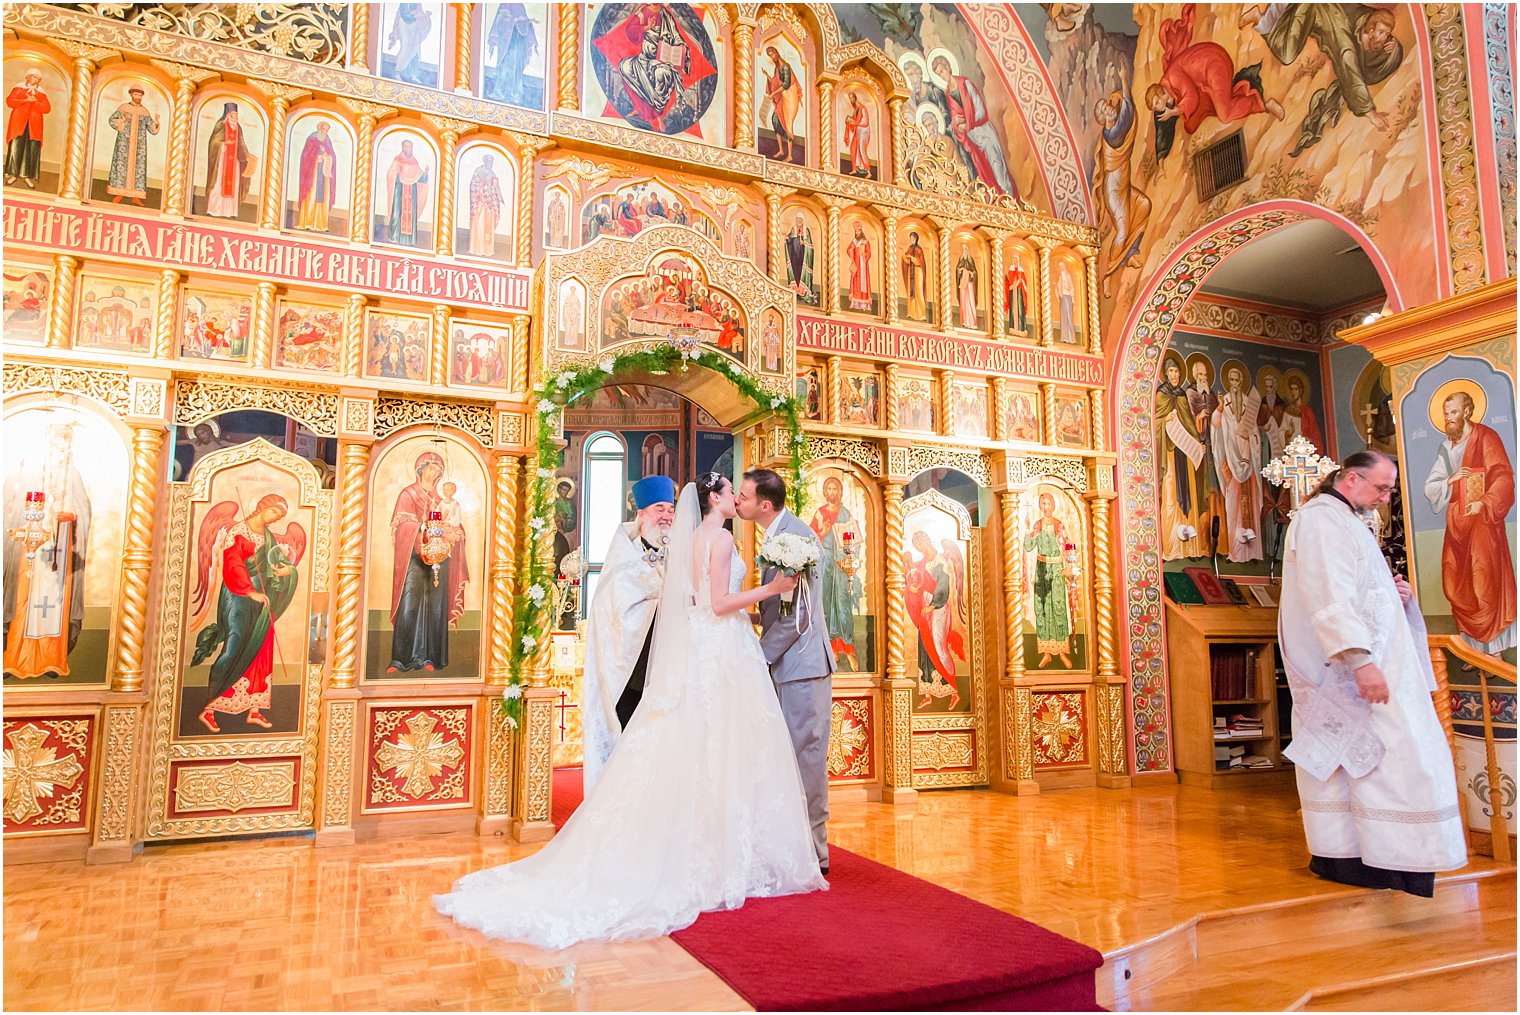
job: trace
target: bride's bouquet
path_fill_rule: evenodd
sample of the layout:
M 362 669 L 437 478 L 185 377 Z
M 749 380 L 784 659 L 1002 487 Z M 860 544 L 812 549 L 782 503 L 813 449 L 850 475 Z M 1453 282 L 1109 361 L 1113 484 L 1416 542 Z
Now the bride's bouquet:
M 790 600 L 783 600 L 781 604 L 781 615 L 790 615 L 794 610 L 800 593 L 807 588 L 807 579 L 815 574 L 820 560 L 820 547 L 816 540 L 789 533 L 781 533 L 765 539 L 757 557 L 757 565 L 762 568 L 774 567 L 789 577 L 801 576 L 798 587 L 793 590 Z

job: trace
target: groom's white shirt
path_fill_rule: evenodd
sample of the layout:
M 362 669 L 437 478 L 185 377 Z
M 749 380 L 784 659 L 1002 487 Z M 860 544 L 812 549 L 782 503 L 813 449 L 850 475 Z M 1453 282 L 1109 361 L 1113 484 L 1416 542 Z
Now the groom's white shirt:
M 761 544 L 775 535 L 781 524 L 787 510 L 784 509 L 777 513 L 770 524 L 765 530 L 762 536 Z

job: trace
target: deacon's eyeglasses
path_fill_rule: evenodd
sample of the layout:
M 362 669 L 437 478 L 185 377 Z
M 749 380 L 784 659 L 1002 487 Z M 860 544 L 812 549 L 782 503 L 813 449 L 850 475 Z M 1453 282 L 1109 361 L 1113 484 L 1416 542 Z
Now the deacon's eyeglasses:
M 1389 494 L 1396 488 L 1396 483 L 1382 484 L 1372 483 L 1365 473 L 1358 470 L 1349 470 L 1351 474 L 1357 476 L 1361 481 L 1369 483 L 1380 494 Z

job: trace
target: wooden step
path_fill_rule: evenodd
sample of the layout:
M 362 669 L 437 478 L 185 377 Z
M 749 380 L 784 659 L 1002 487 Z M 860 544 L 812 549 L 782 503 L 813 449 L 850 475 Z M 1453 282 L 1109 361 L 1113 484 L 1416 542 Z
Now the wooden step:
M 1325 991 L 1355 990 L 1363 981 L 1430 974 L 1475 961 L 1496 960 L 1515 949 L 1515 875 L 1513 867 L 1438 878 L 1435 898 L 1426 900 L 1399 893 L 1346 889 L 1292 900 L 1202 915 L 1158 936 L 1109 954 L 1099 974 L 1099 1003 L 1116 1010 L 1285 1010 L 1309 997 L 1331 997 Z
M 1503 1011 L 1514 1010 L 1516 1005 L 1516 951 L 1478 958 L 1446 966 L 1376 978 L 1326 989 L 1308 991 L 1290 1010 L 1313 1011 Z

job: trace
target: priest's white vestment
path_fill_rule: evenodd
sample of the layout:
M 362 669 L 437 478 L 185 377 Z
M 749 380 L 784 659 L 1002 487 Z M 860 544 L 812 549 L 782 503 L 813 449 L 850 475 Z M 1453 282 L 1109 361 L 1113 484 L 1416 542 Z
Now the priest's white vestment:
M 641 538 L 637 519 L 616 528 L 605 556 L 588 615 L 582 695 L 583 773 L 585 793 L 589 793 L 612 751 L 622 727 L 615 710 L 651 629 L 664 581 L 663 560 L 648 552 Z
M 1330 858 L 1358 858 L 1368 866 L 1404 872 L 1439 872 L 1464 867 L 1467 857 L 1451 753 L 1431 698 L 1436 685 L 1429 658 L 1425 628 L 1415 600 L 1404 604 L 1369 526 L 1341 499 L 1326 493 L 1309 500 L 1295 515 L 1286 537 L 1279 628 L 1280 645 L 1293 699 L 1292 742 L 1284 753 L 1295 766 L 1310 854 Z M 1372 705 L 1359 695 L 1352 662 L 1360 664 L 1359 650 L 1383 671 L 1389 688 L 1389 703 Z

